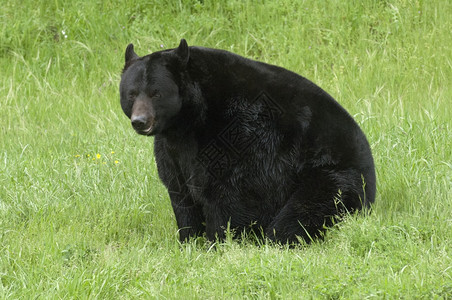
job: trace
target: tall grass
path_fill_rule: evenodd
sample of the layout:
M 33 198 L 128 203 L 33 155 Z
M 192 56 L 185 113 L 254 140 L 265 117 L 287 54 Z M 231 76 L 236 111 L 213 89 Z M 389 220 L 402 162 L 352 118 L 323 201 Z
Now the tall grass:
M 119 1 L 26 1 L 2 3 L 0 12 L 0 297 L 5 298 L 212 298 L 429 298 L 450 299 L 452 295 L 452 147 L 451 143 L 452 5 L 451 1 L 288 1 Z M 182 245 L 177 242 L 177 230 L 166 191 L 159 181 L 152 152 L 152 139 L 136 136 L 119 106 L 118 84 L 126 45 L 133 41 L 139 54 L 177 46 L 179 38 L 186 38 L 190 44 L 226 49 L 245 56 L 288 68 L 314 81 L 331 94 L 354 116 L 370 140 L 377 168 L 378 194 L 372 214 L 365 217 L 351 216 L 328 232 L 325 241 L 293 249 L 267 244 L 257 246 L 247 241 L 227 241 L 212 248 L 201 239 Z

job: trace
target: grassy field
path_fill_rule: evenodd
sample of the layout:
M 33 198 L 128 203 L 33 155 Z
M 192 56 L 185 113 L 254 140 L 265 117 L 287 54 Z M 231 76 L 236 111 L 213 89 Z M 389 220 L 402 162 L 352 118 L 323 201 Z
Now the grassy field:
M 147 1 L 70 1 L 24 0 L 1 3 L 0 15 L 0 299 L 110 299 L 159 298 L 180 299 L 257 298 L 286 299 L 452 299 L 452 9 L 452 2 L 447 0 L 341 1 L 238 1 Z M 182 245 L 177 242 L 176 225 L 166 190 L 159 181 L 152 152 L 152 139 L 136 135 L 120 109 L 118 88 L 125 46 L 132 41 L 139 55 L 177 46 L 182 37 L 190 44 L 224 49 L 295 71 L 315 82 L 336 98 L 355 118 L 368 136 L 376 161 L 378 184 L 377 198 L 371 215 L 364 217 L 351 216 L 328 232 L 324 241 L 292 249 L 282 246 L 228 240 L 212 248 L 201 239 Z

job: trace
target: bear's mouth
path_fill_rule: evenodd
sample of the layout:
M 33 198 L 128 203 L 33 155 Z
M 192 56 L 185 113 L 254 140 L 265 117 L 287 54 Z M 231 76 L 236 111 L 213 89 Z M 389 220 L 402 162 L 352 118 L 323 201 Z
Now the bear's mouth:
M 152 133 L 152 132 L 154 128 L 153 124 L 151 124 L 148 128 L 137 132 L 140 134 L 148 136 L 153 134 Z
M 154 122 L 145 129 L 136 129 L 136 131 L 138 134 L 148 136 L 153 135 L 154 127 Z

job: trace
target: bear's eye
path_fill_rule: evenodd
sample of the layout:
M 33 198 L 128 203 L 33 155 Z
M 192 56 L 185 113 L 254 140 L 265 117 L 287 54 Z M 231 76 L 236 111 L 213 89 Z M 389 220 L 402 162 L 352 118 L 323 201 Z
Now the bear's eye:
M 134 91 L 130 91 L 132 92 L 129 92 L 129 99 L 133 100 L 134 99 L 138 96 L 138 92 Z
M 154 90 L 151 95 L 151 98 L 160 98 L 161 96 L 161 94 L 156 90 Z

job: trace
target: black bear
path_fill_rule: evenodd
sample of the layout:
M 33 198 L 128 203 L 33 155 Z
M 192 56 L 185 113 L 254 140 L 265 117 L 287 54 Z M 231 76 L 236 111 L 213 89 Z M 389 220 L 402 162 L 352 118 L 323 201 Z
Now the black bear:
M 120 85 L 120 100 L 123 111 L 130 118 L 133 128 L 140 134 L 154 137 L 154 151 L 159 176 L 168 190 L 182 241 L 205 233 L 209 240 L 222 239 L 228 226 L 236 231 L 252 230 L 274 241 L 285 243 L 296 243 L 300 238 L 307 241 L 319 236 L 326 226 L 331 226 L 338 216 L 367 207 L 375 200 L 376 182 L 373 158 L 366 136 L 349 114 L 327 93 L 307 79 L 280 67 L 248 59 L 226 51 L 187 45 L 183 38 L 177 48 L 160 51 L 141 57 L 135 54 L 132 43 L 127 47 Z

